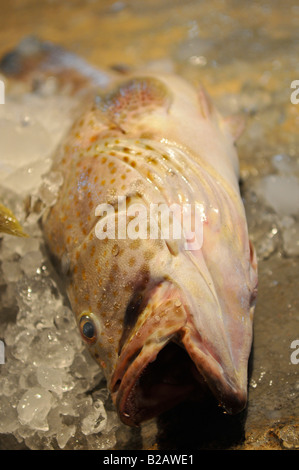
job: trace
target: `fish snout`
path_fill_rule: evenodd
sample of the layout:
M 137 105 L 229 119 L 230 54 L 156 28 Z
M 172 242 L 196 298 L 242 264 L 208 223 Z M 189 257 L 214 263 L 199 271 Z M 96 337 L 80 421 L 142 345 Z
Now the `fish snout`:
M 220 406 L 229 414 L 234 414 L 243 410 L 247 402 L 247 367 L 236 367 L 231 361 L 222 362 L 223 358 L 219 357 L 212 345 L 195 327 L 192 314 L 184 296 L 179 288 L 172 283 L 164 281 L 154 289 L 145 308 L 140 314 L 133 329 L 123 345 L 121 349 L 116 367 L 110 382 L 110 390 L 121 420 L 128 425 L 135 426 L 172 408 L 181 402 L 190 399 L 199 402 L 208 395 L 214 395 Z

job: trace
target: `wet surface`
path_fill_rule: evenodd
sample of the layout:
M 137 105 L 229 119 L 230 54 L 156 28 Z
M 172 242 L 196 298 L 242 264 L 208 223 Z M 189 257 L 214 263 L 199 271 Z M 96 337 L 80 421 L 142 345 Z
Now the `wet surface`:
M 299 106 L 291 102 L 291 82 L 299 79 L 299 8 L 296 1 L 251 2 L 247 1 L 200 1 L 174 2 L 166 1 L 82 2 L 44 2 L 20 0 L 11 2 L 1 9 L 0 27 L 1 33 L 0 56 L 15 46 L 24 36 L 34 34 L 44 39 L 53 41 L 80 55 L 101 68 L 114 66 L 139 68 L 150 63 L 152 67 L 176 71 L 192 81 L 201 81 L 224 114 L 243 114 L 246 118 L 246 129 L 238 142 L 241 176 L 241 186 L 248 218 L 249 231 L 257 251 L 259 264 L 259 292 L 254 325 L 254 346 L 251 359 L 248 409 L 240 415 L 233 417 L 226 415 L 212 403 L 202 408 L 192 403 L 184 404 L 137 429 L 129 430 L 121 426 L 117 431 L 115 448 L 196 449 L 216 448 L 251 449 L 299 449 L 299 364 L 291 363 L 292 341 L 299 339 L 299 202 L 296 198 L 299 182 L 299 136 Z M 2 448 L 25 446 L 6 434 L 0 440 Z M 71 438 L 68 448 L 76 448 L 76 441 Z

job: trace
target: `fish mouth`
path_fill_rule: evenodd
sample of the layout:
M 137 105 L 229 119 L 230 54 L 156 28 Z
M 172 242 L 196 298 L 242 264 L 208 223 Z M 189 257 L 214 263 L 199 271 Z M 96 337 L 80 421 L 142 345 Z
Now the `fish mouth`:
M 239 370 L 231 375 L 225 373 L 221 364 L 221 358 L 216 357 L 208 342 L 203 342 L 201 336 L 193 325 L 188 309 L 173 286 L 165 285 L 157 288 L 153 296 L 154 300 L 149 303 L 121 350 L 118 361 L 110 382 L 111 395 L 121 420 L 126 424 L 132 426 L 137 426 L 142 422 L 159 415 L 186 400 L 201 401 L 209 394 L 214 396 L 220 405 L 230 414 L 239 412 L 245 407 L 247 400 L 247 380 L 239 380 Z M 164 301 L 159 304 L 158 298 L 162 296 Z
M 202 398 L 206 386 L 203 379 L 185 349 L 175 342 L 170 341 L 157 353 L 148 358 L 148 362 L 144 365 L 144 358 L 142 359 L 143 365 L 136 359 L 129 368 L 122 381 L 114 385 L 113 394 L 117 393 L 115 402 L 121 419 L 125 424 L 132 426 L 137 425 L 172 408 L 184 400 L 196 398 L 198 400 Z

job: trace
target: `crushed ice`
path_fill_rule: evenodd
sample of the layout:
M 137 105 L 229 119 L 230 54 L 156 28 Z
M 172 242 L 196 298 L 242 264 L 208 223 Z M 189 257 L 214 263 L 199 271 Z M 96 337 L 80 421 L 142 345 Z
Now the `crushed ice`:
M 256 195 L 264 208 L 265 205 L 270 211 L 267 215 L 263 215 L 264 220 L 267 218 L 273 222 L 270 230 L 264 240 L 261 252 L 266 251 L 273 252 L 275 248 L 275 243 L 274 239 L 277 234 L 280 234 L 282 241 L 282 250 L 285 255 L 290 256 L 299 256 L 299 159 L 287 155 L 277 154 L 272 159 L 273 173 L 267 175 L 257 180 L 254 189 Z M 264 214 L 268 212 L 264 210 Z

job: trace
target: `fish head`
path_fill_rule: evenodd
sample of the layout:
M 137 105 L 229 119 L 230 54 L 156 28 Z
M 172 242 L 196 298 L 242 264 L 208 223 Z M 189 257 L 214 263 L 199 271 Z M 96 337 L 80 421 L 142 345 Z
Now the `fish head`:
M 179 79 L 151 76 L 133 78 L 105 97 L 98 97 L 76 123 L 58 153 L 56 166 L 64 173 L 64 182 L 57 201 L 44 220 L 45 233 L 51 252 L 64 261 L 67 291 L 82 337 L 94 358 L 104 370 L 113 399 L 123 423 L 135 425 L 160 413 L 189 397 L 201 398 L 208 390 L 228 412 L 238 412 L 245 407 L 247 395 L 247 366 L 252 340 L 252 323 L 257 280 L 255 255 L 248 238 L 245 214 L 237 183 L 236 154 L 233 137 L 206 96 L 195 91 Z M 157 211 L 163 207 L 173 208 L 170 228 L 182 228 L 179 236 L 165 232 L 164 218 Z

